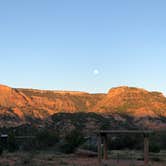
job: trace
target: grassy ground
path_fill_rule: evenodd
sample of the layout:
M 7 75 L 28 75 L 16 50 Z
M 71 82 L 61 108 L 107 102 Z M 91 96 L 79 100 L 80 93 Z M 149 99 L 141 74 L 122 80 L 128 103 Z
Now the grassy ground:
M 18 152 L 16 153 L 4 153 L 0 158 L 0 166 L 97 166 L 98 163 L 96 158 L 82 158 L 78 156 L 72 155 L 58 155 L 52 152 L 35 152 L 28 153 L 22 152 Z M 126 158 L 127 159 L 121 159 L 117 160 L 116 155 L 117 152 L 112 152 L 112 158 L 115 158 L 109 160 L 102 165 L 107 166 L 143 166 L 143 161 L 139 161 L 134 158 L 131 161 L 131 157 L 130 160 Z M 161 154 L 161 159 L 159 159 L 162 161 L 157 161 L 151 160 L 150 166 L 166 166 L 166 161 L 162 160 L 161 160 L 162 159 L 166 159 L 166 153 L 164 152 L 163 152 L 156 157 L 160 157 Z M 125 154 L 127 154 L 124 150 L 122 153 L 121 151 L 121 156 L 123 156 L 123 152 Z M 164 154 L 165 156 L 165 157 L 163 156 Z

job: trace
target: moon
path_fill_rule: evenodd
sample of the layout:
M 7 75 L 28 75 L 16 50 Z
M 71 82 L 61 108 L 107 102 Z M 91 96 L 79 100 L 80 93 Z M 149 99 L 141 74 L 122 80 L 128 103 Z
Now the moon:
M 94 69 L 96 70 L 93 70 L 93 74 L 95 75 L 99 75 L 99 73 L 100 73 L 98 69 Z

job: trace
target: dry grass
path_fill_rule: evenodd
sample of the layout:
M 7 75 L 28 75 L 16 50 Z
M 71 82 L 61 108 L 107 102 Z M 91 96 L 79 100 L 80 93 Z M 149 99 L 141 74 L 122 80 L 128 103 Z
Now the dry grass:
M 51 152 L 40 152 L 36 153 L 34 152 L 28 153 L 18 152 L 16 153 L 4 153 L 0 158 L 0 166 L 97 166 L 98 164 L 97 159 L 95 158 L 83 158 L 73 155 L 56 155 L 55 153 Z M 103 163 L 103 166 L 143 166 L 143 161 L 129 160 L 119 160 L 113 159 Z M 154 161 L 150 163 L 150 166 L 166 166 L 166 162 L 156 162 Z

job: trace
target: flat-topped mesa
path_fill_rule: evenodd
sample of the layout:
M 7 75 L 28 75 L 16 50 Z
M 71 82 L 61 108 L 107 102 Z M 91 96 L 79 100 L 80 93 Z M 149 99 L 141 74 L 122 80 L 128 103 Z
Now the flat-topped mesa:
M 32 89 L 28 89 L 18 88 L 18 90 L 25 92 L 26 90 L 26 92 L 30 91 L 28 92 L 39 93 L 47 93 L 62 94 L 63 95 L 64 94 L 79 95 L 87 95 L 91 94 L 87 92 L 75 91 L 61 90 L 46 90 Z
M 74 91 L 61 91 L 55 90 L 57 91 L 53 91 L 54 93 L 65 94 L 78 95 L 88 95 L 90 94 L 86 92 Z
M 134 93 L 138 92 L 137 93 L 143 92 L 144 93 L 148 93 L 148 91 L 142 88 L 131 87 L 125 86 L 121 86 L 119 87 L 115 87 L 110 89 L 108 93 L 109 94 L 119 94 L 129 92 L 136 92 Z
M 150 92 L 146 90 L 139 88 L 123 86 L 119 87 L 110 89 L 109 93 L 100 101 L 98 103 L 94 108 L 95 113 L 96 112 L 105 113 L 109 114 L 116 113 L 131 115 L 135 117 L 144 117 L 148 116 L 152 117 L 159 116 L 166 116 L 166 98 L 161 93 L 155 92 Z
M 156 91 L 149 91 L 142 88 L 131 87 L 125 86 L 121 86 L 119 87 L 111 88 L 108 93 L 108 96 L 123 96 L 123 95 L 127 96 L 127 95 L 135 97 L 133 96 L 140 96 L 140 97 L 144 95 L 149 95 L 150 97 L 154 96 L 152 97 L 158 97 L 165 98 L 165 95 L 163 93 Z

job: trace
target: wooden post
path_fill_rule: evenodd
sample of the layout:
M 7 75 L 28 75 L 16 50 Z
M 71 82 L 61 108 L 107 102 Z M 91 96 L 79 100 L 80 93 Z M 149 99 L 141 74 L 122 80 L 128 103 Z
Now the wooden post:
M 103 144 L 104 142 L 104 160 L 108 160 L 108 153 L 107 140 L 107 136 L 106 133 L 103 137 L 103 142 L 104 140 Z
M 145 134 L 144 137 L 144 165 L 147 166 L 149 162 L 149 138 L 147 134 Z
M 102 153 L 101 142 L 102 144 L 101 139 L 101 135 L 99 133 L 98 138 L 98 160 L 99 166 L 101 166 L 102 162 Z

